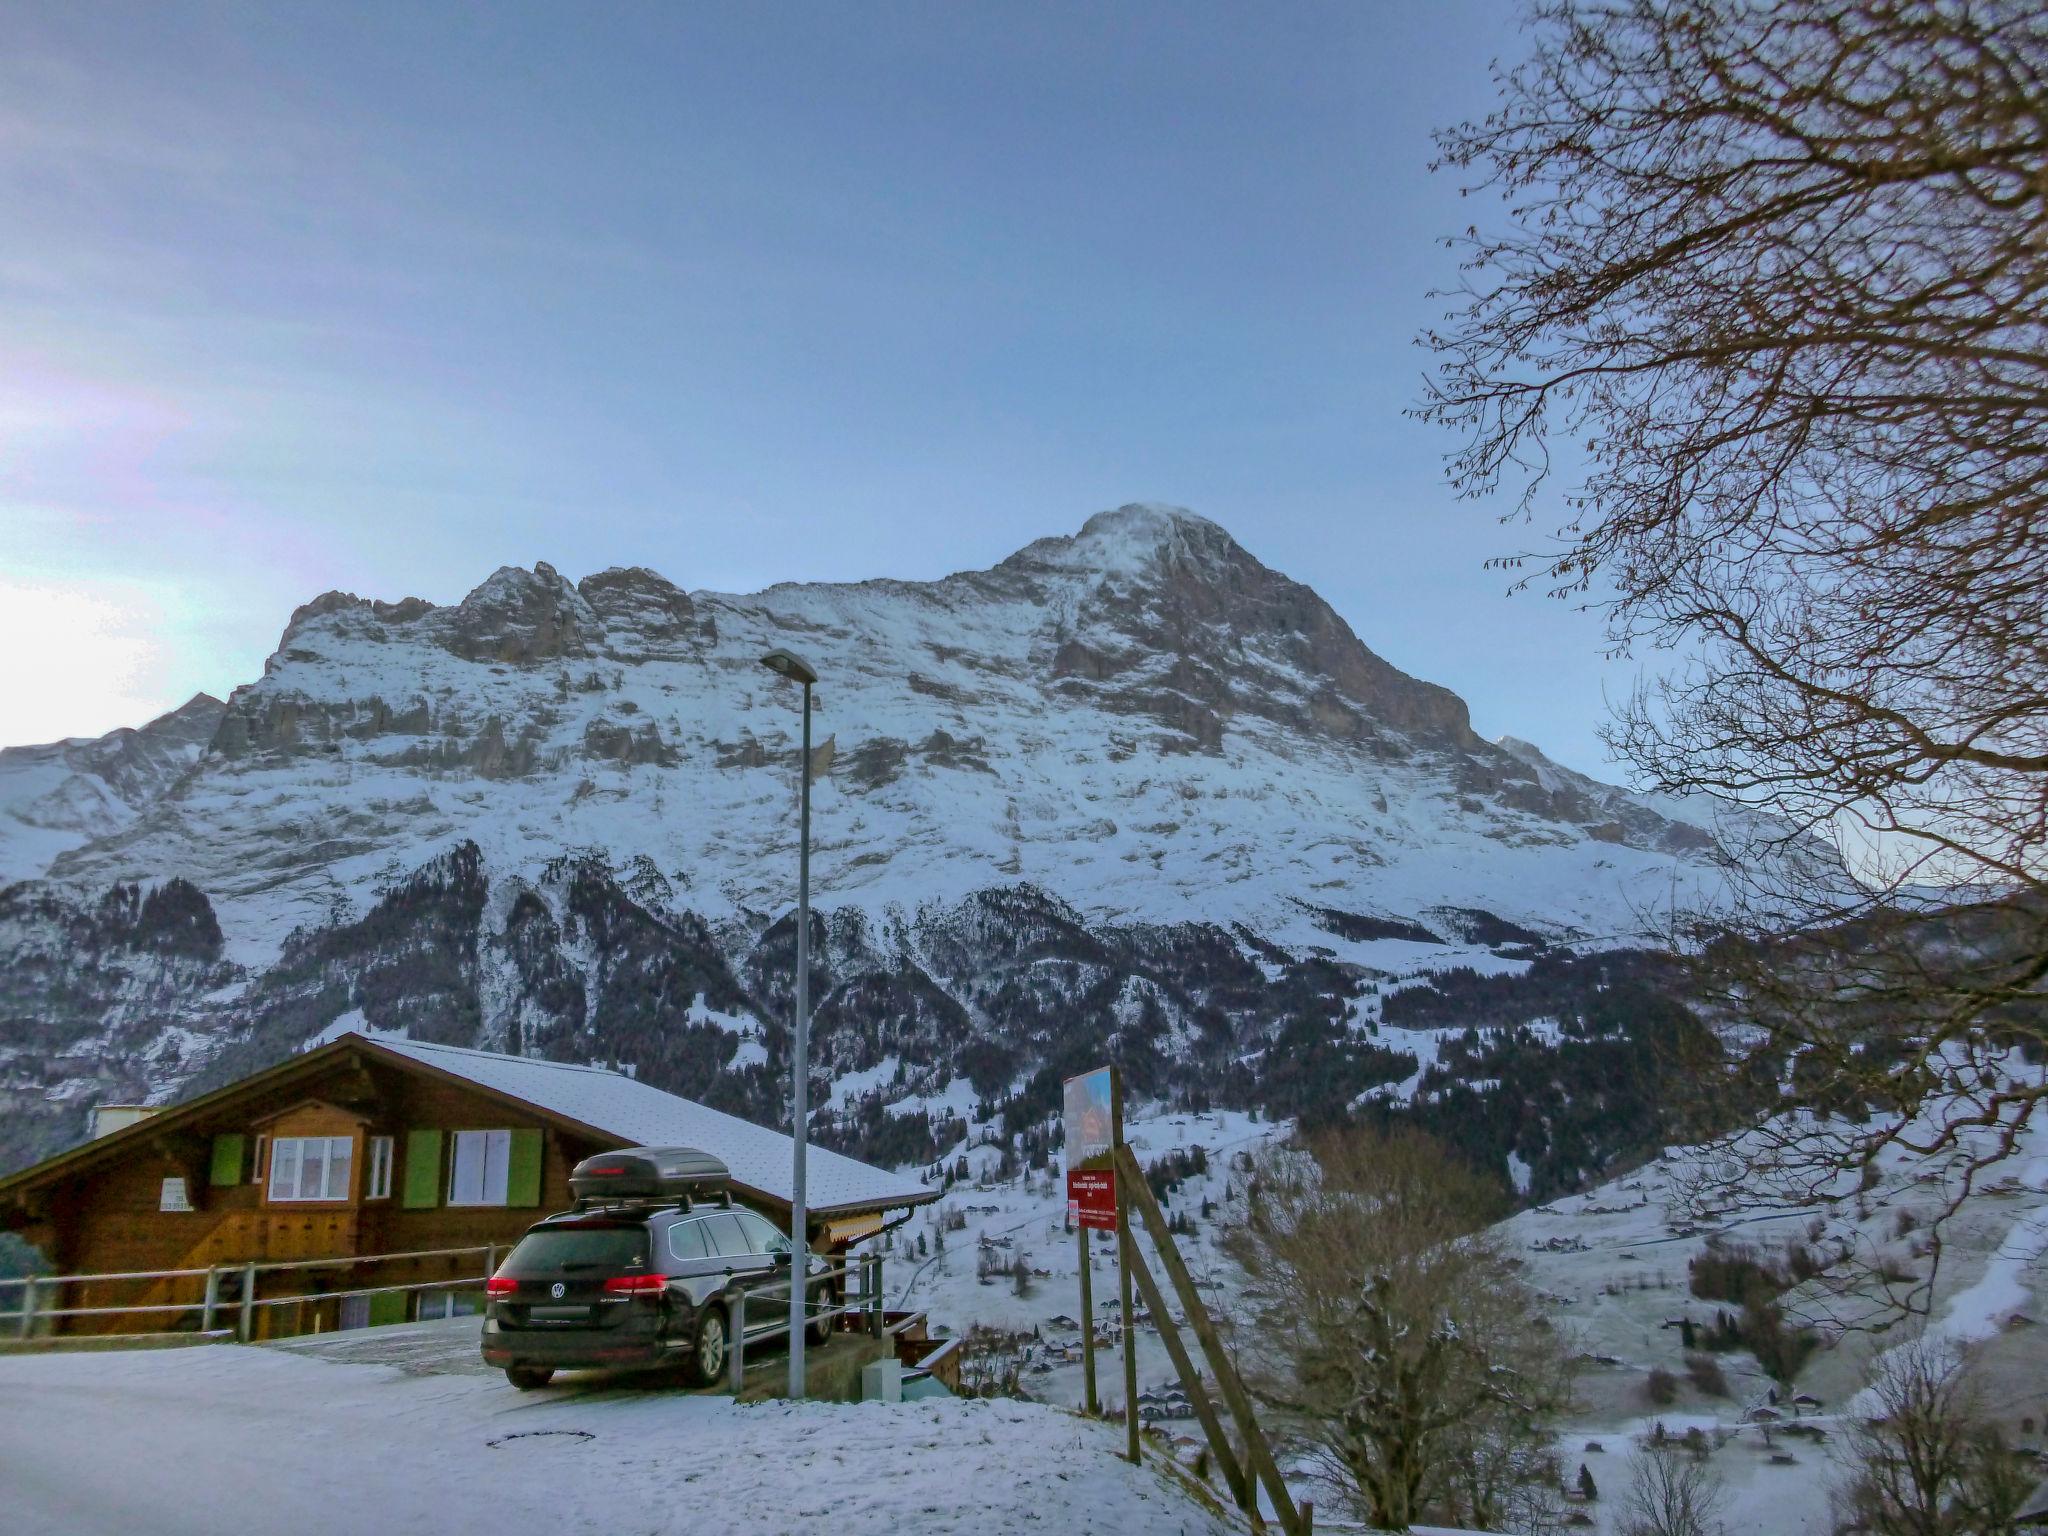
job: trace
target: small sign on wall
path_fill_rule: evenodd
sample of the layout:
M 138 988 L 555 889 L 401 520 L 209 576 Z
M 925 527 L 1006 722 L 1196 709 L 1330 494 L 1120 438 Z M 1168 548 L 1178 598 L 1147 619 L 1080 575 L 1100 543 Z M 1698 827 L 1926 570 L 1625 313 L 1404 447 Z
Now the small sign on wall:
M 162 1179 L 159 1210 L 163 1212 L 189 1212 L 193 1210 L 189 1197 L 186 1177 L 172 1176 Z

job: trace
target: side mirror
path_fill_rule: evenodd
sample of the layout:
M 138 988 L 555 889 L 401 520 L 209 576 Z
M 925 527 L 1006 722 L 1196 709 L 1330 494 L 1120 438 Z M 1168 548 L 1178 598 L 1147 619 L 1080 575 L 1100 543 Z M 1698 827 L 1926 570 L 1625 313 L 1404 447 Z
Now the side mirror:
M 793 1262 L 793 1251 L 789 1249 L 784 1249 L 775 1253 L 772 1257 L 774 1265 L 778 1267 L 789 1267 Z

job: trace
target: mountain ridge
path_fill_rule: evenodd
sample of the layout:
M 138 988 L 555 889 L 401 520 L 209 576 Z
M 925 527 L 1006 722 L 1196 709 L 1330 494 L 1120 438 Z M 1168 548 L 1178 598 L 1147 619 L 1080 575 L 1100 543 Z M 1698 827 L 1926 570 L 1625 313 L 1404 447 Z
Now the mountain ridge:
M 793 947 L 798 691 L 757 664 L 771 647 L 795 648 L 819 669 L 817 733 L 838 749 L 815 794 L 813 879 L 821 1114 L 849 1146 L 920 1160 L 975 1102 L 1048 1113 L 1057 1072 L 1110 1054 L 1146 1092 L 1301 1109 L 1346 1103 L 1422 1073 L 1416 1055 L 1375 1042 L 1379 979 L 1461 964 L 1510 973 L 1550 947 L 1628 943 L 1641 908 L 1717 880 L 1713 808 L 1656 803 L 1557 766 L 1528 744 L 1481 741 L 1457 695 L 1386 664 L 1312 589 L 1266 567 L 1214 523 L 1177 509 L 1134 503 L 1022 548 L 994 566 L 925 582 L 782 584 L 752 595 L 688 592 L 646 567 L 611 568 L 571 583 L 549 564 L 500 567 L 455 605 L 325 593 L 295 610 L 261 678 L 232 691 L 207 736 L 103 828 L 82 828 L 0 901 L 0 1101 L 35 1108 L 42 1146 L 92 1097 L 172 1095 L 278 1057 L 348 1018 L 453 1043 L 631 1063 L 652 1081 L 767 1119 L 779 1113 Z M 18 803 L 0 776 L 0 853 L 19 864 Z

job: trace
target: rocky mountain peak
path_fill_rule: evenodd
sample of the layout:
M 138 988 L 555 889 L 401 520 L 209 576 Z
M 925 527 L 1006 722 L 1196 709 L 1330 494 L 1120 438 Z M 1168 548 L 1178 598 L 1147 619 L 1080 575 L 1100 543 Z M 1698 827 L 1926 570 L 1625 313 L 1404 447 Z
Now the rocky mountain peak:
M 584 578 L 576 589 L 603 623 L 608 651 L 621 659 L 672 658 L 687 651 L 694 639 L 702 638 L 695 604 L 686 593 L 655 571 L 642 567 L 615 567 Z
M 1141 576 L 1173 560 L 1215 567 L 1250 557 L 1221 526 L 1188 510 L 1157 503 L 1133 503 L 1092 515 L 1076 534 L 1054 536 L 1034 541 L 1002 562 L 997 570 L 1059 571 L 1115 577 Z
M 448 612 L 438 640 L 446 649 L 465 660 L 525 663 L 557 657 L 588 655 L 601 644 L 604 624 L 585 597 L 544 560 L 529 570 L 512 566 L 501 567 Z

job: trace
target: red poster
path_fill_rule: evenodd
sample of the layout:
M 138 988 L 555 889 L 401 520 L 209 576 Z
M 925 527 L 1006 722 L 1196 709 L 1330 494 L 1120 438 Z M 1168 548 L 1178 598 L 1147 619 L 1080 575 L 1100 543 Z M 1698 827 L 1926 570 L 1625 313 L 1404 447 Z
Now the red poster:
M 1107 1169 L 1070 1170 L 1067 1175 L 1069 1209 L 1081 1227 L 1112 1231 L 1117 1230 L 1117 1216 L 1114 1172 Z

